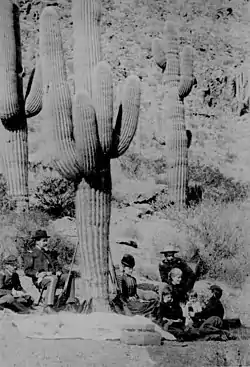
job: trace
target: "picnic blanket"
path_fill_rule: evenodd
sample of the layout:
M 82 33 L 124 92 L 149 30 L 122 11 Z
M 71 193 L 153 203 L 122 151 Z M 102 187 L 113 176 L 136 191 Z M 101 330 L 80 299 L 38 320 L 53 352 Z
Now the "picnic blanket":
M 162 330 L 160 327 L 144 316 L 126 316 L 117 314 L 96 312 L 87 315 L 85 314 L 74 314 L 66 312 L 61 312 L 57 314 L 47 315 L 23 315 L 13 316 L 13 321 L 22 335 L 27 338 L 46 339 L 79 339 L 102 340 L 120 340 L 121 332 L 125 325 L 133 326 L 154 324 L 156 331 L 160 332 L 163 338 L 167 340 L 176 340 L 176 338 L 171 334 Z

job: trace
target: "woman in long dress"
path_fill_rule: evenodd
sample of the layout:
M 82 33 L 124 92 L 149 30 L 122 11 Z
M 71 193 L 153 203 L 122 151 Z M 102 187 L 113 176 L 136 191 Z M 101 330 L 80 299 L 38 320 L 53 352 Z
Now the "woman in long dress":
M 159 299 L 154 299 L 146 301 L 139 298 L 137 291 L 137 283 L 136 278 L 132 275 L 135 265 L 135 260 L 133 256 L 129 254 L 123 256 L 121 261 L 122 267 L 122 274 L 119 279 L 121 294 L 114 299 L 111 305 L 115 312 L 119 312 L 124 313 L 128 315 L 142 315 L 146 317 L 154 317 L 158 309 L 159 305 Z

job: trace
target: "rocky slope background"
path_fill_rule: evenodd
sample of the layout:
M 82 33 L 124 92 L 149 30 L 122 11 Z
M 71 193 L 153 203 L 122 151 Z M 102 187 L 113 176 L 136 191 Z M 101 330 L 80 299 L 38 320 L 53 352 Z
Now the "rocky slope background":
M 225 291 L 224 300 L 229 315 L 241 315 L 247 323 L 249 316 L 248 306 L 250 302 L 249 227 L 249 136 L 249 111 L 237 112 L 237 99 L 232 96 L 228 80 L 249 57 L 250 11 L 249 2 L 241 0 L 222 1 L 214 0 L 153 1 L 147 0 L 103 0 L 102 35 L 104 59 L 111 64 L 118 98 L 120 84 L 126 76 L 135 73 L 141 79 L 142 97 L 138 131 L 132 145 L 123 157 L 113 162 L 112 170 L 113 184 L 113 205 L 111 231 L 111 245 L 114 262 L 118 265 L 122 255 L 129 251 L 136 257 L 136 275 L 140 280 L 159 281 L 158 266 L 161 250 L 168 241 L 178 243 L 182 255 L 192 264 L 197 262 L 197 248 L 204 263 L 202 278 L 197 286 L 201 291 L 214 281 L 221 283 Z M 155 133 L 160 133 L 164 122 L 162 118 L 162 105 L 164 90 L 161 84 L 161 70 L 154 64 L 151 47 L 153 38 L 161 36 L 166 19 L 173 19 L 178 26 L 181 37 L 181 45 L 189 44 L 195 49 L 195 63 L 194 67 L 197 84 L 185 102 L 187 127 L 192 131 L 193 137 L 189 152 L 190 188 L 198 186 L 202 189 L 202 201 L 181 212 L 167 206 L 167 187 L 161 183 L 161 175 L 166 172 L 166 159 L 162 146 L 154 139 Z M 4 177 L 0 186 L 2 199 L 1 230 L 0 243 L 3 254 L 16 250 L 20 254 L 27 244 L 30 233 L 40 227 L 47 228 L 51 235 L 50 246 L 59 246 L 62 261 L 69 263 L 76 239 L 74 216 L 73 187 L 54 172 L 50 160 L 50 152 L 53 142 L 47 132 L 46 121 L 41 114 L 29 120 L 30 166 L 29 181 L 32 207 L 31 213 L 20 217 L 12 212 L 12 204 L 7 198 Z M 26 74 L 24 81 L 25 86 L 34 65 L 38 42 L 39 17 L 44 5 L 52 5 L 58 8 L 63 36 L 68 72 L 68 78 L 73 90 L 72 43 L 71 1 L 35 1 L 20 1 L 23 63 Z M 132 240 L 137 243 L 138 249 L 132 249 L 122 244 Z

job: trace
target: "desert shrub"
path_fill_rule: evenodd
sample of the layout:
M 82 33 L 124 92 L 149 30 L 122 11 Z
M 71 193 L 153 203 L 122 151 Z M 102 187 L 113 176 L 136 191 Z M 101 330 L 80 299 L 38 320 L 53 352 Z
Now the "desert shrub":
M 216 202 L 233 202 L 239 200 L 243 200 L 247 197 L 249 189 L 249 185 L 235 180 L 231 177 L 227 177 L 221 173 L 219 169 L 210 165 L 206 165 L 202 164 L 198 161 L 197 163 L 191 163 L 189 166 L 189 175 L 192 179 L 192 184 L 198 185 L 202 188 L 203 192 L 203 199 L 207 199 Z
M 0 174 L 0 213 L 6 213 L 15 209 L 16 208 L 16 204 L 15 200 L 10 198 L 7 191 L 7 182 L 3 174 Z
M 71 263 L 75 248 L 74 244 L 70 241 L 57 234 L 53 234 L 55 235 L 52 235 L 48 242 L 48 248 L 50 252 L 56 251 L 59 255 L 58 261 L 61 264 L 69 265 Z
M 46 177 L 37 187 L 34 196 L 37 201 L 36 208 L 46 213 L 54 218 L 58 218 L 66 216 L 74 217 L 75 213 L 75 205 L 74 201 L 75 197 L 75 188 L 73 183 L 63 178 L 53 177 Z
M 198 252 L 203 264 L 203 274 L 211 278 L 224 281 L 233 286 L 240 286 L 244 281 L 250 270 L 249 259 L 250 261 L 250 254 L 248 241 L 249 233 L 249 220 L 242 209 L 240 204 L 235 204 L 231 203 L 218 205 L 208 200 L 198 207 L 189 209 L 178 213 L 169 208 L 168 217 L 172 219 L 186 235 L 186 242 L 183 249 L 184 256 L 189 260 Z
M 202 194 L 202 200 L 209 201 L 220 204 L 221 203 L 239 202 L 244 200 L 248 196 L 249 190 L 249 184 L 240 182 L 233 179 L 222 174 L 218 168 L 212 166 L 200 164 L 199 162 L 195 163 L 192 162 L 189 167 L 189 175 L 191 179 L 189 183 L 189 190 L 196 187 L 201 188 Z M 162 191 L 158 196 L 156 200 L 153 204 L 154 209 L 157 211 L 168 210 L 168 191 L 166 185 L 166 190 Z
M 125 175 L 130 178 L 140 179 L 144 179 L 149 176 L 153 176 L 160 173 L 164 172 L 166 169 L 166 159 L 163 157 L 156 159 L 149 159 L 140 154 L 133 152 L 126 152 L 120 159 L 122 169 Z

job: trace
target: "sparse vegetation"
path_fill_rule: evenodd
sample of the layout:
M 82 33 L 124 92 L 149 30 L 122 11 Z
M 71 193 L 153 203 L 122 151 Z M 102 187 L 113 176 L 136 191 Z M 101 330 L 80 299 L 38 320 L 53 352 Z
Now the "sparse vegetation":
M 73 183 L 63 178 L 53 177 L 45 177 L 42 181 L 35 189 L 34 196 L 37 200 L 36 208 L 41 211 L 46 213 L 50 216 L 54 218 L 58 218 L 66 216 L 74 217 L 75 213 L 75 188 Z
M 128 1 L 104 0 L 103 5 L 103 15 L 101 24 L 103 52 L 112 69 L 113 81 L 118 90 L 122 81 L 131 73 L 140 77 L 142 92 L 138 138 L 140 151 L 131 147 L 119 160 L 124 176 L 129 180 L 142 182 L 155 177 L 155 188 L 158 183 L 158 176 L 165 173 L 167 161 L 163 147 L 152 139 L 154 131 L 163 124 L 162 115 L 164 89 L 160 82 L 162 75 L 160 69 L 154 65 L 151 48 L 152 39 L 161 35 L 165 21 L 171 17 L 180 28 L 181 37 L 180 45 L 190 44 L 195 50 L 195 71 L 197 85 L 185 102 L 187 127 L 193 134 L 189 160 L 189 188 L 202 194 L 202 201 L 191 200 L 188 208 L 180 211 L 168 206 L 168 186 L 148 204 L 155 211 L 154 221 L 159 217 L 168 220 L 168 224 L 184 235 L 184 240 L 179 243 L 184 257 L 189 261 L 197 260 L 197 249 L 203 264 L 201 277 L 221 281 L 234 287 L 243 286 L 250 273 L 250 252 L 249 248 L 250 224 L 250 207 L 248 203 L 250 177 L 249 172 L 249 123 L 247 117 L 236 116 L 235 103 L 229 94 L 225 80 L 249 55 L 247 48 L 249 37 L 249 19 L 246 0 L 208 0 L 164 1 L 142 0 Z M 63 178 L 44 178 L 43 174 L 39 174 L 34 195 L 36 201 L 28 214 L 20 215 L 15 213 L 16 204 L 6 195 L 6 181 L 0 174 L 0 258 L 11 252 L 21 255 L 26 247 L 30 245 L 30 234 L 38 228 L 47 228 L 49 221 L 66 216 L 75 217 L 74 186 Z M 37 35 L 41 1 L 20 1 L 23 59 L 26 75 L 24 82 L 25 87 L 30 73 L 35 64 L 35 55 L 38 48 Z M 144 218 L 131 219 L 128 214 L 127 221 L 132 220 L 126 231 L 126 236 L 139 240 L 141 247 L 136 258 L 137 275 L 153 280 L 158 280 L 157 265 L 159 260 L 156 253 L 170 239 L 169 228 L 163 223 L 162 234 L 151 243 L 152 263 L 146 263 L 147 242 L 140 232 L 134 224 L 143 222 Z M 194 366 L 243 366 L 248 364 L 242 350 L 238 356 L 226 354 L 219 344 L 220 351 L 210 346 L 202 362 L 197 349 L 193 360 L 187 360 Z M 70 11 L 72 0 L 55 2 L 60 15 L 66 62 L 71 81 L 73 72 L 68 67 L 67 61 L 72 60 L 72 22 Z M 46 161 L 46 132 L 42 136 L 43 116 L 38 115 L 29 122 L 29 137 L 33 161 Z M 72 258 L 73 248 L 72 243 L 53 233 L 49 243 L 50 248 L 59 250 L 61 261 L 68 264 Z M 133 206 L 116 193 L 112 204 L 118 208 Z M 160 353 L 158 349 L 152 359 L 160 366 Z M 180 351 L 180 365 L 185 366 L 186 360 Z M 147 215 L 145 223 L 145 230 L 151 217 Z M 231 12 L 224 11 L 230 6 Z M 128 189 L 126 181 L 124 192 Z

